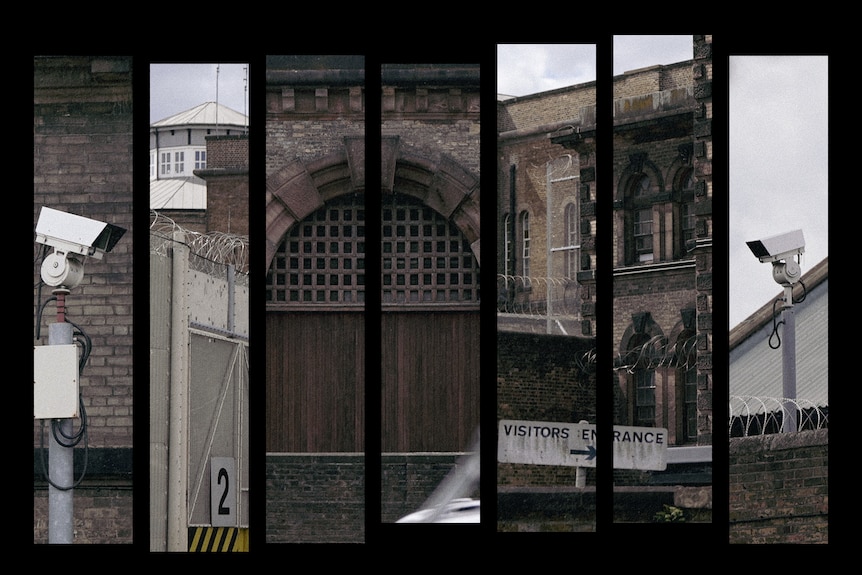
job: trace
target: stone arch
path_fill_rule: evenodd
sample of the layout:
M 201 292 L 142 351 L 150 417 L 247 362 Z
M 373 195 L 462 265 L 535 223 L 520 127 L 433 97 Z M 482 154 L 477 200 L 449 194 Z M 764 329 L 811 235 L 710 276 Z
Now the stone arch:
M 345 138 L 342 150 L 307 164 L 297 160 L 289 164 L 268 177 L 266 183 L 266 269 L 270 266 L 280 241 L 289 229 L 329 201 L 345 194 L 365 191 L 365 138 Z M 385 201 L 387 194 L 402 193 L 416 198 L 454 223 L 469 243 L 476 260 L 480 264 L 480 211 L 478 179 L 450 158 L 443 156 L 436 161 L 402 152 L 397 137 L 387 137 L 382 141 L 382 176 L 381 189 Z
M 649 176 L 652 181 L 656 183 L 656 194 L 662 193 L 665 189 L 665 178 L 658 166 L 646 157 L 646 154 L 632 154 L 629 159 L 629 163 L 622 171 L 616 183 L 616 195 L 615 202 L 624 204 L 628 201 L 628 197 L 634 178 L 643 174 Z
M 665 179 L 669 184 L 668 192 L 677 193 L 681 190 L 681 185 L 683 177 L 688 173 L 693 173 L 693 147 L 691 143 L 678 145 L 678 153 L 668 165 L 666 170 Z
M 651 339 L 658 336 L 662 336 L 663 332 L 661 328 L 654 320 L 650 312 L 640 312 L 632 314 L 632 322 L 629 323 L 619 343 L 619 351 L 623 353 L 627 352 L 631 347 L 631 342 L 637 338 L 642 338 Z
M 400 139 L 396 136 L 382 138 L 382 192 L 385 203 L 387 195 L 394 193 L 406 194 L 419 200 L 454 223 L 471 246 L 472 252 L 480 266 L 480 188 L 478 179 L 470 173 L 453 159 L 444 155 L 435 160 L 407 153 L 401 149 Z
M 365 189 L 364 148 L 364 138 L 346 137 L 342 150 L 307 164 L 297 159 L 266 178 L 266 241 L 265 246 L 267 271 L 270 266 L 280 241 L 289 229 L 333 198 Z

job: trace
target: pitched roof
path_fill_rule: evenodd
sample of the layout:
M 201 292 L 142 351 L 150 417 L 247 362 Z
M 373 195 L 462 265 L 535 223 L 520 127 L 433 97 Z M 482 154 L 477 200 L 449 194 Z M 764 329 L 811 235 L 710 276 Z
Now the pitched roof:
M 195 107 L 153 123 L 151 127 L 161 128 L 182 125 L 210 125 L 247 127 L 248 123 L 247 116 L 215 102 L 206 102 Z
M 205 210 L 207 206 L 206 182 L 200 178 L 194 176 L 190 177 L 174 178 L 150 181 L 150 210 L 171 210 L 175 209 L 190 210 Z

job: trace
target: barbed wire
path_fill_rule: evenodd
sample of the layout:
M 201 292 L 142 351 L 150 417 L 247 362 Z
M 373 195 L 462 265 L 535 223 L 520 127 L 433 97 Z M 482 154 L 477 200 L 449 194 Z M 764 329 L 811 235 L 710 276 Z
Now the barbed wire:
M 192 254 L 204 262 L 220 266 L 232 265 L 238 273 L 247 274 L 249 262 L 248 251 L 249 240 L 248 236 L 218 232 L 212 232 L 202 233 L 186 229 L 172 219 L 155 211 L 151 211 L 150 236 L 150 249 L 151 253 L 167 256 L 172 243 L 179 241 L 188 247 Z M 207 265 L 198 263 L 195 269 L 201 269 L 201 265 Z M 177 239 L 178 232 L 183 239 Z
M 640 346 L 617 354 L 614 363 L 614 370 L 624 370 L 631 374 L 636 370 L 653 370 L 663 367 L 671 367 L 685 369 L 696 367 L 696 355 L 695 351 L 700 337 L 696 334 L 689 337 L 676 340 L 672 342 L 662 335 L 654 336 Z
M 546 317 L 548 313 L 548 302 L 550 301 L 551 312 L 552 316 L 576 318 L 580 318 L 580 285 L 574 279 L 553 277 L 508 275 L 498 273 L 497 280 L 497 312 L 522 316 L 541 317 Z
M 764 397 L 731 395 L 729 403 L 729 437 L 744 437 L 781 432 L 784 420 L 791 416 L 791 409 L 796 417 L 796 431 L 823 429 L 828 428 L 828 406 L 819 406 L 809 400 L 772 397 Z

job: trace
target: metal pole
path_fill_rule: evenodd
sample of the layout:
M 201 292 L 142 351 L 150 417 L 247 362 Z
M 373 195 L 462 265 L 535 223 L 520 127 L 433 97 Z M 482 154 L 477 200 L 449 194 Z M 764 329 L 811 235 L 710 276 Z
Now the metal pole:
M 49 544 L 71 544 L 73 540 L 73 448 L 58 443 L 52 431 L 49 440 L 49 515 L 48 538 Z M 61 290 L 57 290 L 58 306 L 58 321 L 49 325 L 49 345 L 68 345 L 73 343 L 71 324 L 65 321 L 65 295 Z M 72 437 L 72 421 L 68 419 L 54 419 L 51 426 L 58 426 L 61 437 Z
M 785 286 L 785 300 L 782 317 L 784 323 L 783 330 L 782 352 L 783 372 L 783 397 L 789 401 L 785 401 L 784 416 L 782 427 L 782 432 L 793 432 L 797 431 L 796 394 L 795 320 L 792 299 L 792 286 Z
M 171 333 L 170 366 L 168 471 L 167 552 L 188 551 L 188 458 L 187 454 L 189 426 L 188 417 L 188 377 L 189 331 L 188 292 L 186 285 L 188 276 L 189 250 L 185 243 L 185 234 L 175 231 L 172 254 L 173 273 L 171 291 Z

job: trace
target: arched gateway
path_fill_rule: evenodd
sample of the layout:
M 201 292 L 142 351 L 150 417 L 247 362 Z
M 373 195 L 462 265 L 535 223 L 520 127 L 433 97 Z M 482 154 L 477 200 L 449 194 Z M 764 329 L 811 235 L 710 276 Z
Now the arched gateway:
M 267 452 L 364 452 L 366 385 L 381 385 L 381 445 L 383 452 L 456 451 L 467 445 L 479 421 L 479 181 L 447 156 L 434 160 L 404 152 L 395 136 L 382 139 L 381 246 L 365 246 L 365 150 L 363 138 L 345 138 L 343 150 L 311 163 L 293 162 L 267 178 L 266 235 L 267 280 L 266 346 Z M 365 379 L 366 316 L 380 321 L 381 382 L 370 382 Z M 365 315 L 365 257 L 380 257 L 382 313 Z

